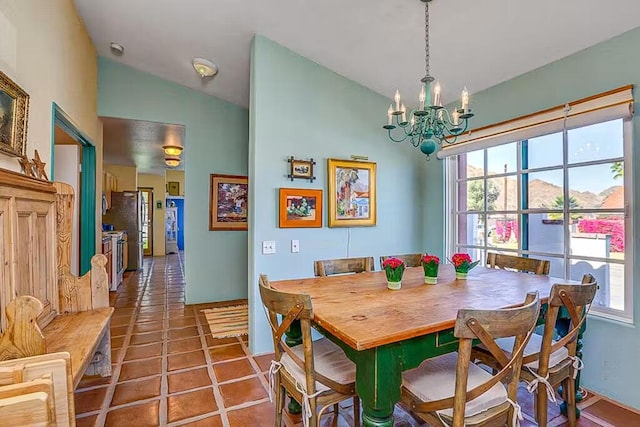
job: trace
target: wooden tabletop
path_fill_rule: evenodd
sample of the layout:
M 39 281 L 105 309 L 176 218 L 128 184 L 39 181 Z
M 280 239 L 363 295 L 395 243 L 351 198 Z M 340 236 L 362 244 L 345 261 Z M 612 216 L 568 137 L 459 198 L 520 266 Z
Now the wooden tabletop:
M 457 311 L 461 308 L 493 309 L 510 307 L 523 302 L 527 292 L 538 291 L 543 301 L 548 297 L 552 284 L 564 282 L 557 278 L 479 267 L 472 269 L 466 280 L 456 280 L 453 265 L 440 265 L 437 285 L 424 285 L 424 273 L 421 267 L 410 268 L 405 271 L 401 290 L 388 290 L 384 271 L 348 275 L 277 281 L 271 282 L 273 288 L 286 292 L 305 293 L 311 295 L 314 312 L 314 322 L 351 347 L 360 351 L 411 338 L 449 329 L 454 326 Z

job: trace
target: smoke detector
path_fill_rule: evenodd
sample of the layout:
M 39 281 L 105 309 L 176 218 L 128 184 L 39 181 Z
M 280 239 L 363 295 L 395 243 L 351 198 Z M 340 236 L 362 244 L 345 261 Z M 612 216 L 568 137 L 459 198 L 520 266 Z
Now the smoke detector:
M 118 43 L 112 42 L 110 44 L 110 49 L 113 54 L 117 56 L 119 56 L 123 55 L 124 51 L 124 47 Z
M 218 68 L 215 64 L 210 61 L 203 58 L 197 57 L 193 59 L 192 64 L 194 68 L 201 78 L 214 77 L 218 72 Z

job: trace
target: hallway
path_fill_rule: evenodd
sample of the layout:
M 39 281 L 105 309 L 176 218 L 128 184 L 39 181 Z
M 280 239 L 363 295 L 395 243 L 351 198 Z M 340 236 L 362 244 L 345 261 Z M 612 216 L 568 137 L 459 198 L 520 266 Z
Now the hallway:
M 252 357 L 245 338 L 213 339 L 201 309 L 213 307 L 217 304 L 184 305 L 184 290 L 183 253 L 145 259 L 143 270 L 125 276 L 125 281 L 111 297 L 115 312 L 111 324 L 112 356 L 113 369 L 111 378 L 84 377 L 75 393 L 77 427 L 96 426 L 140 427 L 153 426 L 261 427 L 274 425 L 274 406 L 269 402 L 267 372 L 273 354 Z M 640 415 L 592 393 L 580 405 L 582 412 L 578 427 L 640 425 Z M 533 400 L 522 385 L 518 396 L 524 412 L 522 427 L 533 427 Z M 396 405 L 396 427 L 413 427 L 421 425 Z M 560 415 L 558 406 L 551 404 L 549 410 L 549 426 L 566 426 L 566 419 Z M 352 409 L 347 400 L 344 404 L 337 427 L 352 426 Z M 299 415 L 294 421 L 284 418 L 287 426 L 301 426 Z M 322 426 L 332 426 L 332 414 L 323 417 Z M 228 301 L 218 305 L 233 305 L 238 302 Z
M 145 259 L 143 270 L 130 275 L 111 297 L 115 310 L 111 325 L 113 371 L 111 378 L 85 377 L 76 391 L 77 426 L 156 426 L 160 425 L 219 426 L 238 427 L 272 425 L 274 410 L 268 398 L 268 381 L 264 373 L 268 368 L 271 356 L 251 357 L 246 342 L 238 338 L 215 339 L 211 336 L 205 319 L 199 310 L 216 305 L 185 306 L 183 264 L 182 254 Z

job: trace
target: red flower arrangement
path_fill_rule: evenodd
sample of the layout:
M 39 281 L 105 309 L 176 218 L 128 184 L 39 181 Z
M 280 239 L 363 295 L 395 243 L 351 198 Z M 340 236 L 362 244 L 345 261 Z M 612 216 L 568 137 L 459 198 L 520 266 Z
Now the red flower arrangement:
M 390 257 L 385 260 L 382 264 L 382 268 L 385 270 L 388 283 L 389 282 L 400 282 L 402 278 L 405 268 L 405 263 L 401 259 L 394 257 Z
M 467 253 L 457 253 L 452 256 L 451 261 L 455 268 L 455 271 L 459 273 L 466 273 L 473 268 L 479 263 L 479 260 L 474 262 L 471 258 Z
M 425 254 L 422 258 L 421 262 L 426 277 L 436 277 L 438 272 L 438 268 L 440 263 L 440 258 L 434 255 Z

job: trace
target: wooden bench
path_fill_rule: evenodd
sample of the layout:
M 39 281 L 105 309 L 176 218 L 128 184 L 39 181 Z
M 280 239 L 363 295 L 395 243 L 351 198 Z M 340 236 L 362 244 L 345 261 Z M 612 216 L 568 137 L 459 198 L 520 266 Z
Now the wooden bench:
M 72 219 L 73 215 L 73 188 L 67 184 L 42 181 L 9 171 L 0 170 L 0 237 L 3 247 L 0 256 L 0 266 L 4 265 L 4 280 L 0 285 L 0 323 L 3 332 L 0 338 L 0 361 L 59 352 L 69 352 L 71 374 L 74 390 L 84 374 L 107 376 L 111 375 L 110 324 L 113 308 L 109 306 L 108 278 L 105 267 L 107 260 L 101 253 L 91 258 L 91 270 L 80 278 L 70 273 Z

